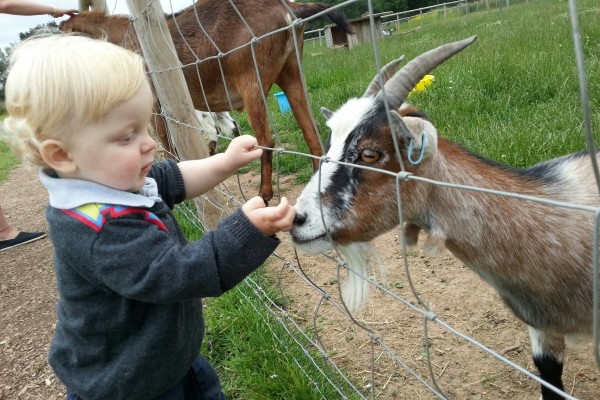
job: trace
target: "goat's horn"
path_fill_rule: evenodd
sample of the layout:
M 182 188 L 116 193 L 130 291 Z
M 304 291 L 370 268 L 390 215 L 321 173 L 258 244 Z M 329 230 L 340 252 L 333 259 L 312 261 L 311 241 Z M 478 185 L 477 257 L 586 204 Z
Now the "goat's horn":
M 381 75 L 384 84 L 393 76 L 399 63 L 403 60 L 404 56 L 403 55 L 397 59 L 390 62 L 384 66 L 381 70 Z M 373 79 L 367 88 L 363 96 L 364 97 L 374 96 L 380 91 L 381 87 L 378 73 Z
M 384 85 L 385 92 L 388 97 L 390 108 L 398 108 L 404 101 L 409 93 L 422 78 L 436 67 L 475 41 L 476 35 L 463 40 L 443 45 L 424 53 L 412 60 L 408 63 L 390 79 Z

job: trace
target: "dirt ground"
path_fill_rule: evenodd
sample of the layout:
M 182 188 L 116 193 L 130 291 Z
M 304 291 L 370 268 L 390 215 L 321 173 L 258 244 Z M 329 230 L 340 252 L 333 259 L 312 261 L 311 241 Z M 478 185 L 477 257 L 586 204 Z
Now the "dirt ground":
M 371 335 L 346 316 L 330 301 L 320 302 L 321 294 L 298 273 L 300 266 L 307 277 L 336 300 L 338 281 L 336 264 L 324 256 L 314 257 L 301 254 L 296 257 L 287 235 L 277 252 L 288 264 L 277 259 L 269 264 L 269 272 L 279 281 L 284 295 L 291 299 L 289 311 L 300 324 L 316 333 L 335 364 L 348 372 L 367 394 L 373 371 L 377 399 L 430 399 L 437 398 L 399 365 L 393 354 L 430 382 L 423 345 L 423 316 L 399 302 L 398 295 L 415 304 L 403 266 L 403 258 L 396 232 L 391 232 L 376 240 L 375 245 L 385 264 L 388 277 L 377 280 L 392 294 L 373 288 L 366 308 L 355 317 L 357 322 L 371 330 L 386 344 L 371 345 Z M 65 399 L 65 390 L 47 364 L 47 353 L 55 322 L 56 295 L 52 264 L 52 247 L 48 238 L 0 253 L 0 400 L 25 399 Z M 488 286 L 449 254 L 427 259 L 417 247 L 408 253 L 410 275 L 417 291 L 436 315 L 451 326 L 534 373 L 530 355 L 530 347 L 525 326 L 514 318 Z M 429 324 L 428 336 L 433 356 L 432 369 L 439 386 L 448 397 L 456 399 L 539 399 L 539 388 L 535 382 L 437 324 Z M 0 203 L 11 224 L 20 230 L 47 230 L 43 215 L 48 196 L 34 173 L 18 167 L 0 187 Z M 563 376 L 567 392 L 580 399 L 591 400 L 600 398 L 600 374 L 588 342 L 567 351 Z M 283 192 L 293 203 L 299 191 L 288 178 L 282 181 Z M 241 183 L 249 196 L 256 187 L 256 176 L 241 176 Z M 237 180 L 233 179 L 226 184 L 233 194 L 237 191 Z
M 409 285 L 409 276 L 419 297 L 446 324 L 532 373 L 538 374 L 531 358 L 529 339 L 526 326 L 515 318 L 493 290 L 449 252 L 434 258 L 426 257 L 422 251 L 423 233 L 418 247 L 407 250 L 408 274 L 404 270 L 404 258 L 397 231 L 392 231 L 374 240 L 373 246 L 382 259 L 384 274 L 373 272 L 369 277 L 386 290 L 371 288 L 368 303 L 362 311 L 350 318 L 339 309 L 338 280 L 345 280 L 345 271 L 338 276 L 336 263 L 326 256 L 311 256 L 295 252 L 288 236 L 276 252 L 284 261 L 273 262 L 268 268 L 271 274 L 277 278 L 282 294 L 293 301 L 287 311 L 310 332 L 318 332 L 318 338 L 335 365 L 347 372 L 368 399 L 374 375 L 376 397 L 380 399 L 435 399 L 439 398 L 399 364 L 403 363 L 431 385 L 424 344 L 423 314 L 412 309 L 418 303 Z M 487 399 L 536 400 L 540 398 L 539 384 L 535 381 L 439 324 L 429 323 L 427 336 L 432 356 L 432 370 L 439 389 L 447 398 L 475 400 Z M 580 400 L 600 399 L 600 370 L 594 360 L 591 341 L 582 341 L 567 349 L 563 377 L 566 392 Z M 290 184 L 291 178 L 282 178 L 281 192 L 294 203 L 302 188 Z M 259 187 L 256 177 L 241 178 L 241 187 Z M 372 336 L 378 337 L 383 343 L 372 345 Z M 322 290 L 332 301 L 322 301 Z M 318 288 L 307 282 L 306 278 L 313 282 Z M 410 304 L 405 305 L 399 298 Z
M 56 294 L 52 263 L 52 248 L 50 240 L 46 238 L 41 240 L 9 250 L 0 253 L 0 400 L 23 399 L 64 399 L 66 395 L 63 385 L 58 381 L 47 363 L 47 353 L 55 322 L 55 314 Z M 47 202 L 47 193 L 40 183 L 35 172 L 19 167 L 14 169 L 8 178 L 0 187 L 0 204 L 10 224 L 17 229 L 30 231 L 48 230 L 43 213 Z

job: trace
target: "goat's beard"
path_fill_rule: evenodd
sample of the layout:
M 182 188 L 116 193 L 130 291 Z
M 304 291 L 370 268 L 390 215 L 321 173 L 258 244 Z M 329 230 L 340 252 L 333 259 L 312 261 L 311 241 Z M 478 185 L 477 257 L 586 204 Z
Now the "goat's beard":
M 340 253 L 345 260 L 348 268 L 348 273 L 347 278 L 341 289 L 342 298 L 346 306 L 351 313 L 358 313 L 367 303 L 369 291 L 369 274 L 373 272 L 377 272 L 379 279 L 384 282 L 387 280 L 387 272 L 383 261 L 369 242 L 363 242 L 344 246 L 336 246 Z M 377 266 L 377 271 L 372 267 Z

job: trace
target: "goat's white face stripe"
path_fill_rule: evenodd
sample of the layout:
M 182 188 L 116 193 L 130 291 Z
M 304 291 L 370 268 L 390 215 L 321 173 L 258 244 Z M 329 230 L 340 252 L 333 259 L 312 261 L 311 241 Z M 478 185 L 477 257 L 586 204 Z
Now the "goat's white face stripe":
M 332 132 L 331 143 L 338 145 L 338 150 L 341 152 L 347 137 L 360 122 L 364 117 L 374 106 L 374 98 L 355 98 L 350 100 L 331 116 L 327 123 Z M 341 154 L 330 154 L 333 149 L 333 145 L 327 155 L 338 160 Z
M 328 150 L 327 155 L 331 160 L 340 161 L 344 160 L 344 149 L 348 138 L 355 128 L 364 118 L 367 113 L 372 109 L 374 102 L 372 98 L 359 98 L 350 100 L 331 116 L 331 118 L 326 122 L 331 131 L 330 146 Z M 337 163 L 328 163 L 323 165 L 325 167 L 321 172 L 322 182 L 321 186 L 322 192 L 332 184 L 332 176 L 339 167 Z M 311 180 L 318 180 L 318 173 Z
M 295 207 L 297 212 L 307 217 L 306 223 L 301 226 L 294 227 L 293 235 L 298 241 L 303 250 L 312 253 L 317 253 L 325 251 L 331 248 L 331 243 L 327 240 L 325 228 L 322 222 L 320 209 L 321 205 L 319 191 L 319 177 L 321 181 L 321 195 L 335 184 L 334 177 L 341 168 L 346 168 L 334 162 L 328 162 L 321 165 L 320 170 L 311 179 L 297 201 Z M 375 105 L 374 98 L 357 98 L 349 101 L 330 117 L 327 124 L 331 130 L 330 147 L 326 155 L 333 161 L 343 161 L 345 157 L 344 151 L 348 144 L 355 141 L 351 136 L 354 130 L 365 118 Z M 346 209 L 352 200 L 352 187 L 344 187 L 336 193 L 336 199 L 340 204 L 335 204 L 331 208 L 323 207 L 323 214 L 326 226 L 330 229 L 337 227 L 343 223 L 343 219 L 335 217 L 335 209 Z M 305 246 L 301 245 L 301 241 L 311 241 Z

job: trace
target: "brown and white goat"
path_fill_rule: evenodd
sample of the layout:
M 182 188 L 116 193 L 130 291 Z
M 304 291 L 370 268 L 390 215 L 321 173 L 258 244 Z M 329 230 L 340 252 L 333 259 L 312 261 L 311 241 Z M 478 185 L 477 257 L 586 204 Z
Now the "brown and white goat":
M 351 99 L 334 113 L 324 110 L 331 133 L 327 154 L 329 159 L 359 166 L 368 166 L 397 173 L 401 170 L 392 136 L 395 132 L 403 163 L 410 174 L 437 181 L 500 190 L 576 204 L 583 207 L 561 208 L 543 203 L 419 182 L 413 179 L 402 181 L 400 193 L 407 242 L 415 243 L 420 228 L 428 233 L 425 249 L 434 252 L 445 247 L 492 286 L 516 316 L 528 325 L 534 361 L 543 380 L 561 390 L 565 338 L 591 334 L 592 327 L 593 293 L 593 209 L 600 205 L 600 199 L 589 154 L 584 152 L 567 155 L 524 169 L 514 169 L 475 155 L 459 145 L 438 136 L 435 127 L 419 113 L 404 103 L 407 94 L 422 77 L 438 65 L 474 41 L 474 37 L 442 46 L 416 58 L 394 74 L 396 62 L 387 65 L 383 73 L 385 93 L 392 111 L 388 117 L 377 76 L 362 97 Z M 295 205 L 297 216 L 292 232 L 294 242 L 298 248 L 313 254 L 327 251 L 335 245 L 342 253 L 361 258 L 348 250 L 358 243 L 365 243 L 396 226 L 399 222 L 395 175 L 328 162 L 323 164 L 302 192 Z M 542 399 L 563 399 L 554 389 L 542 385 Z M 360 297 L 364 291 L 355 277 L 350 289 Z M 348 258 L 351 269 L 353 257 Z M 355 274 L 349 274 L 349 283 Z
M 267 110 L 260 92 L 267 94 L 275 82 L 285 94 L 311 153 L 320 156 L 322 152 L 317 130 L 302 83 L 302 77 L 296 54 L 296 47 L 302 55 L 304 24 L 297 24 L 295 29 L 296 41 L 291 27 L 294 18 L 306 18 L 329 9 L 329 5 L 322 3 L 297 3 L 285 0 L 199 0 L 192 6 L 166 18 L 195 109 L 217 112 L 245 109 L 251 126 L 260 146 L 270 147 L 274 145 L 268 122 Z M 137 50 L 138 44 L 131 21 L 126 16 L 109 16 L 96 12 L 84 12 L 60 23 L 59 28 L 66 32 L 80 32 Z M 259 194 L 266 202 L 273 197 L 272 180 L 272 153 L 266 150 L 261 159 L 261 185 Z M 347 32 L 352 32 L 352 28 L 340 12 L 332 10 L 325 15 Z M 173 151 L 167 139 L 165 122 L 156 118 L 156 130 L 165 148 L 169 151 Z M 275 31 L 279 32 L 267 36 L 263 36 Z M 314 169 L 319 166 L 315 160 Z M 260 78 L 256 72 L 258 67 Z

